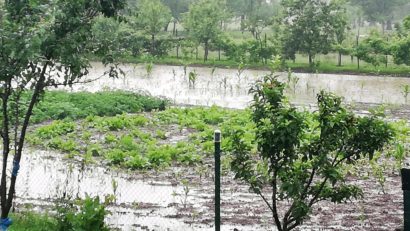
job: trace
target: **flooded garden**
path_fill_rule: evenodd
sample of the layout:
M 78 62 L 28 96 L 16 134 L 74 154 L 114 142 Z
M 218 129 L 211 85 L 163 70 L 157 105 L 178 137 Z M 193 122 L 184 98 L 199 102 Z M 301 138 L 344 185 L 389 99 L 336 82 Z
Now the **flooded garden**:
M 168 99 L 172 105 L 169 109 L 118 115 L 111 117 L 89 116 L 78 120 L 46 121 L 33 125 L 27 138 L 29 146 L 21 162 L 20 178 L 17 183 L 16 205 L 40 211 L 52 210 L 54 204 L 60 197 L 81 198 L 88 196 L 111 197 L 112 201 L 108 207 L 110 214 L 106 220 L 110 227 L 122 230 L 214 230 L 214 199 L 213 130 L 220 129 L 226 133 L 236 126 L 242 126 L 250 131 L 244 136 L 250 140 L 254 139 L 254 127 L 250 122 L 250 111 L 245 109 L 253 98 L 248 93 L 250 86 L 268 72 L 252 70 L 216 69 L 197 67 L 155 66 L 149 74 L 143 65 L 127 65 L 121 67 L 126 75 L 116 79 L 103 78 L 104 68 L 95 62 L 88 78 L 97 79 L 89 83 L 74 86 L 64 90 L 78 92 L 98 92 L 121 90 L 148 94 Z M 346 169 L 347 181 L 362 187 L 364 191 L 364 198 L 340 205 L 321 201 L 307 221 L 298 230 L 390 230 L 400 227 L 403 212 L 401 184 L 396 160 L 391 156 L 369 166 L 364 162 L 351 169 Z M 364 115 L 383 104 L 389 120 L 395 121 L 397 127 L 401 127 L 402 139 L 407 140 L 408 131 L 406 127 L 408 116 L 407 95 L 403 92 L 404 86 L 410 84 L 408 78 L 312 74 L 292 74 L 282 73 L 280 79 L 288 84 L 287 94 L 290 101 L 302 110 L 315 110 L 315 97 L 321 89 L 333 92 L 344 97 L 357 114 Z M 230 169 L 231 156 L 227 153 L 222 154 L 222 230 L 274 230 L 271 215 L 262 199 L 250 191 L 248 186 L 235 179 Z M 228 136 L 223 138 L 222 149 L 227 148 L 232 141 Z

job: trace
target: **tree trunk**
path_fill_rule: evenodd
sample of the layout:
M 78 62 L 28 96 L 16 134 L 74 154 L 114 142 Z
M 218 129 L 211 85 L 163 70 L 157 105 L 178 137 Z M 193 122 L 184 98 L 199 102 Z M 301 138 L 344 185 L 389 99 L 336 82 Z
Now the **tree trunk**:
M 175 19 L 173 22 L 173 35 L 176 36 L 176 23 L 177 23 Z
M 245 28 L 245 24 L 244 23 L 245 19 L 245 15 L 241 15 L 240 18 L 241 22 L 240 20 L 240 24 L 241 28 L 240 29 L 242 33 L 244 32 Z
M 151 43 L 151 55 L 154 55 L 155 49 L 155 36 L 156 35 L 152 34 Z
M 308 55 L 309 61 L 309 65 L 311 66 L 313 62 L 313 59 L 311 54 Z
M 386 59 L 385 66 L 387 69 L 388 65 L 388 55 L 386 55 Z
M 34 107 L 40 96 L 40 93 L 44 90 L 44 86 L 46 78 L 45 75 L 48 68 L 49 63 L 47 61 L 40 74 L 39 80 L 37 82 L 32 96 L 25 115 L 24 114 L 24 119 L 19 137 L 18 143 L 18 147 L 15 147 L 15 154 L 13 160 L 13 166 L 12 173 L 10 181 L 10 186 L 7 198 L 2 195 L 1 202 L 2 200 L 1 208 L 2 212 L 1 217 L 3 219 L 7 218 L 10 212 L 12 205 L 15 193 L 15 189 L 17 177 L 17 174 L 19 169 L 22 153 L 26 135 L 27 130 Z M 2 183 L 2 190 L 6 190 L 6 185 Z M 6 203 L 2 202 L 6 199 Z M 2 177 L 6 175 L 2 175 Z
M 179 57 L 179 43 L 176 47 L 176 53 L 178 59 Z
M 205 48 L 204 46 L 205 51 L 204 58 L 204 62 L 208 60 L 209 44 L 208 40 L 206 41 L 205 42 Z
M 2 129 L 3 151 L 3 159 L 2 172 L 0 189 L 1 203 L 1 218 L 4 219 L 8 217 L 9 210 L 7 210 L 7 163 L 8 157 L 10 150 L 9 125 L 9 120 L 7 110 L 8 112 L 8 101 L 10 93 L 10 84 L 8 80 L 4 85 L 5 92 L 2 98 L 2 112 L 3 120 Z
M 196 60 L 198 60 L 198 47 L 196 47 Z
M 169 23 L 167 23 L 164 28 L 164 32 L 168 32 Z
M 391 31 L 393 28 L 392 24 L 392 20 L 390 19 L 388 20 L 387 21 L 386 26 L 386 30 L 387 30 Z
M 339 50 L 338 57 L 339 55 L 338 62 L 338 66 L 341 66 L 342 64 L 342 54 Z
M 360 60 L 357 56 L 357 69 L 360 69 Z

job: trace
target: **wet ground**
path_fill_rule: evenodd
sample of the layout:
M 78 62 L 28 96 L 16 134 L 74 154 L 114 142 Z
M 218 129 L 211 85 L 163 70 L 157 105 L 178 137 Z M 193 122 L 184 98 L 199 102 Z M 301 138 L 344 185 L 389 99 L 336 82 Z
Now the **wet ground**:
M 184 168 L 176 167 L 161 171 L 131 172 L 116 170 L 99 163 L 84 164 L 79 160 L 67 160 L 62 154 L 53 152 L 27 149 L 22 164 L 17 191 L 17 204 L 32 204 L 35 208 L 44 210 L 53 206 L 53 201 L 65 194 L 82 197 L 86 195 L 96 196 L 115 195 L 117 201 L 109 208 L 112 213 L 106 220 L 110 225 L 121 230 L 213 230 L 213 173 L 212 160 L 208 160 L 205 166 Z M 245 108 L 252 98 L 247 94 L 250 84 L 266 73 L 262 71 L 246 71 L 239 73 L 235 70 L 228 70 L 204 68 L 187 68 L 172 66 L 155 66 L 152 74 L 148 77 L 143 66 L 128 65 L 123 67 L 126 76 L 116 80 L 103 77 L 91 83 L 74 86 L 73 90 L 97 91 L 107 89 L 119 89 L 137 91 L 145 91 L 153 95 L 169 97 L 175 104 L 184 104 L 209 106 L 214 104 L 231 108 Z M 294 104 L 313 109 L 316 95 L 321 89 L 329 90 L 345 97 L 346 101 L 352 103 L 359 114 L 368 114 L 370 108 L 387 103 L 386 111 L 394 119 L 409 119 L 410 106 L 405 105 L 407 100 L 402 90 L 405 85 L 410 83 L 410 79 L 391 77 L 359 76 L 350 76 L 315 74 L 297 74 L 288 80 L 286 74 L 282 74 L 282 79 L 289 82 L 288 96 Z M 315 207 L 312 217 L 304 223 L 300 230 L 393 230 L 400 226 L 403 208 L 400 176 L 392 173 L 387 176 L 384 195 L 376 179 L 359 176 L 352 176 L 349 181 L 363 186 L 365 193 L 364 199 L 345 204 L 337 205 L 324 202 Z M 231 174 L 224 174 L 222 181 L 222 230 L 275 230 L 267 208 L 261 199 L 248 191 L 248 187 L 234 180 Z M 94 62 L 89 79 L 94 79 L 102 75 L 105 69 L 99 64 Z M 194 71 L 198 75 L 194 84 L 190 84 L 187 76 Z M 15 206 L 19 210 L 25 206 Z M 182 181 L 189 182 L 182 185 Z
M 213 171 L 210 159 L 204 168 L 192 167 L 176 167 L 161 171 L 130 172 L 103 167 L 97 163 L 85 165 L 78 160 L 66 160 L 62 154 L 47 151 L 30 150 L 30 154 L 24 155 L 17 188 L 17 204 L 16 208 L 21 209 L 21 204 L 29 204 L 38 209 L 52 209 L 53 201 L 59 198 L 64 194 L 83 198 L 87 195 L 94 196 L 115 195 L 116 201 L 109 208 L 112 214 L 108 217 L 107 222 L 113 227 L 123 230 L 213 230 L 213 211 L 214 207 L 213 196 Z M 300 230 L 392 230 L 400 226 L 402 215 L 402 195 L 400 177 L 394 174 L 389 175 L 384 186 L 385 195 L 382 192 L 381 187 L 375 179 L 369 178 L 364 173 L 359 176 L 351 176 L 348 181 L 362 186 L 364 190 L 364 199 L 337 205 L 331 203 L 323 202 L 316 206 L 313 212 L 314 215 L 301 226 Z M 259 197 L 249 192 L 247 187 L 234 180 L 230 174 L 224 174 L 222 180 L 222 217 L 223 225 L 222 230 L 274 230 L 267 207 Z M 114 181 L 118 186 L 112 186 Z M 187 184 L 180 184 L 185 180 Z

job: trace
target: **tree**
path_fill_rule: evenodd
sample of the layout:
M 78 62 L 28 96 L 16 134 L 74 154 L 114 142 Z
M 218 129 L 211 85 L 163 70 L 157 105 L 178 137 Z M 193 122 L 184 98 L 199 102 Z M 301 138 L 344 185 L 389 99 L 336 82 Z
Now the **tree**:
M 1 105 L 0 114 L 2 149 L 3 159 L 0 189 L 1 211 L 1 220 L 0 225 L 3 230 L 10 224 L 8 217 L 14 198 L 16 182 L 26 135 L 33 109 L 40 100 L 46 88 L 50 86 L 69 85 L 81 81 L 81 77 L 87 75 L 90 64 L 86 57 L 93 51 L 91 30 L 94 17 L 102 14 L 109 17 L 116 16 L 117 9 L 123 7 L 124 1 L 92 0 L 44 0 L 32 1 L 24 0 L 22 1 L 4 1 L 4 7 L 0 9 L 5 13 L 0 22 L 0 91 Z M 104 63 L 112 62 L 112 57 L 104 57 Z M 8 160 L 12 152 L 14 155 L 11 167 Z M 111 69 L 110 76 L 117 75 L 115 69 Z
M 359 44 L 359 50 L 362 50 L 362 55 L 361 59 L 362 59 L 367 62 L 372 64 L 375 68 L 381 64 L 385 64 L 386 68 L 388 64 L 388 55 L 391 55 L 391 49 L 390 45 L 385 38 L 375 31 L 373 31 L 368 38 L 367 38 Z
M 301 52 L 307 54 L 309 57 L 309 64 L 312 64 L 314 56 L 321 53 L 325 54 L 329 52 L 334 42 L 334 34 L 338 27 L 345 23 L 341 23 L 340 12 L 344 11 L 343 5 L 338 1 L 306 0 L 283 0 L 282 3 L 284 7 L 284 15 L 283 22 L 286 27 L 284 37 L 283 36 L 284 57 L 294 59 L 296 53 Z
M 184 25 L 189 34 L 189 36 L 199 43 L 203 43 L 205 51 L 204 57 L 204 61 L 207 61 L 208 57 L 210 42 L 217 39 L 222 32 L 220 25 L 220 23 L 225 17 L 224 11 L 225 5 L 218 0 L 199 0 L 191 5 L 187 14 L 184 20 Z
M 141 0 L 141 1 L 138 7 L 137 21 L 137 25 L 147 34 L 151 35 L 151 54 L 154 55 L 155 53 L 155 37 L 161 31 L 164 26 L 170 22 L 171 16 L 170 9 L 166 6 L 159 0 Z
M 391 25 L 391 20 L 393 19 L 394 11 L 399 7 L 405 4 L 407 0 L 351 0 L 352 5 L 359 5 L 367 19 L 368 20 L 372 22 L 378 22 L 382 24 L 382 28 L 384 33 L 386 22 L 390 22 Z
M 332 19 L 334 20 L 332 23 L 334 30 L 335 40 L 336 44 L 334 45 L 335 49 L 338 53 L 338 66 L 342 66 L 342 55 L 344 54 L 348 54 L 348 50 L 344 44 L 342 43 L 345 41 L 348 34 L 349 27 L 348 26 L 348 18 L 347 13 L 345 8 L 344 7 L 341 11 L 337 11 Z
M 176 35 L 176 24 L 180 22 L 181 20 L 181 15 L 186 12 L 188 12 L 189 6 L 193 1 L 194 0 L 162 0 L 163 3 L 170 8 L 172 16 L 173 30 L 173 35 Z
M 278 231 L 288 231 L 294 229 L 306 219 L 313 206 L 320 201 L 328 200 L 337 203 L 345 202 L 353 198 L 362 197 L 362 192 L 360 188 L 345 181 L 344 168 L 355 164 L 358 159 L 372 158 L 374 153 L 382 150 L 385 145 L 391 141 L 394 135 L 393 128 L 387 123 L 375 116 L 365 117 L 358 117 L 343 107 L 341 98 L 322 91 L 317 97 L 318 111 L 313 113 L 301 112 L 288 104 L 284 97 L 285 84 L 278 81 L 276 77 L 269 75 L 257 83 L 251 90 L 254 95 L 252 106 L 252 117 L 255 124 L 255 137 L 256 149 L 243 136 L 246 131 L 242 128 L 238 128 L 231 132 L 230 149 L 233 157 L 232 166 L 236 179 L 240 179 L 250 185 L 250 190 L 262 197 L 272 214 Z M 279 212 L 279 203 L 286 208 Z
M 269 2 L 261 0 L 228 0 L 227 3 L 228 8 L 236 15 L 241 17 L 241 31 L 247 30 L 251 32 L 255 39 L 259 41 L 261 40 L 261 36 L 262 30 L 272 24 L 274 15 L 276 15 L 275 8 L 279 9 L 279 4 L 276 3 L 276 1 Z
M 405 64 L 410 66 L 410 15 L 403 20 L 403 25 L 401 30 L 398 30 L 397 34 L 398 34 L 396 39 L 393 43 L 392 48 L 391 47 L 393 57 L 396 64 Z

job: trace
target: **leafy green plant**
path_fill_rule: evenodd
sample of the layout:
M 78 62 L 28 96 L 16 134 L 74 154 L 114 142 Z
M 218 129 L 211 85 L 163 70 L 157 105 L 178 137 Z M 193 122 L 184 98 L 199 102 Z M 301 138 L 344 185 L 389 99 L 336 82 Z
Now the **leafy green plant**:
M 43 99 L 34 110 L 32 119 L 33 123 L 37 123 L 51 119 L 56 120 L 67 119 L 78 119 L 85 118 L 92 115 L 101 116 L 113 116 L 125 113 L 135 113 L 143 111 L 164 110 L 168 103 L 167 100 L 155 98 L 150 96 L 143 95 L 125 91 L 104 91 L 95 93 L 83 92 L 74 92 L 76 93 L 61 91 L 46 91 Z M 23 98 L 28 96 L 23 95 Z
M 163 139 L 161 140 L 166 140 L 167 138 L 166 133 L 164 131 L 160 130 L 156 130 L 155 134 L 156 132 L 156 138 Z
M 147 76 L 147 77 L 151 77 L 153 70 L 153 64 L 154 63 L 150 62 L 146 64 L 145 63 L 145 68 Z
M 76 124 L 72 122 L 60 121 L 53 121 L 51 124 L 41 127 L 36 130 L 36 135 L 41 138 L 43 139 L 47 139 L 63 135 L 70 133 L 74 131 L 76 127 Z
M 99 197 L 92 198 L 88 197 L 83 200 L 77 200 L 74 205 L 72 202 L 65 202 L 61 205 L 62 204 L 57 205 L 57 214 L 58 228 L 55 230 L 66 231 L 109 231 L 108 227 L 104 223 L 104 218 L 108 213 L 105 208 L 108 202 L 101 203 Z
M 189 73 L 188 79 L 189 81 L 189 87 L 191 88 L 195 88 L 195 85 L 198 75 L 195 70 L 190 72 Z
M 410 85 L 408 84 L 404 85 L 402 87 L 402 93 L 405 100 L 406 105 L 407 104 L 408 98 L 408 96 L 410 92 Z
M 113 134 L 107 133 L 109 134 L 106 134 L 104 138 L 105 142 L 105 143 L 110 144 L 115 143 L 117 141 L 117 137 Z
M 111 162 L 113 164 L 118 164 L 123 163 L 126 157 L 126 152 L 122 151 L 124 150 L 117 149 L 113 149 L 108 151 L 105 153 L 105 158 Z
M 267 75 L 250 90 L 254 95 L 252 106 L 252 117 L 256 127 L 256 134 L 257 152 L 252 152 L 253 147 L 243 140 L 245 131 L 239 127 L 231 136 L 232 144 L 232 161 L 231 168 L 235 173 L 235 177 L 242 180 L 250 185 L 251 190 L 263 199 L 271 212 L 276 226 L 279 231 L 287 231 L 296 228 L 307 218 L 313 206 L 320 201 L 329 200 L 335 203 L 345 202 L 352 198 L 360 198 L 363 194 L 359 187 L 347 183 L 342 173 L 345 166 L 354 165 L 357 160 L 368 158 L 372 159 L 375 152 L 380 151 L 393 139 L 394 132 L 391 126 L 376 116 L 364 117 L 358 117 L 343 107 L 341 98 L 322 91 L 317 97 L 319 111 L 312 114 L 301 112 L 288 104 L 284 97 L 285 84 L 278 81 L 276 76 Z M 284 213 L 279 213 L 277 204 L 284 201 L 288 202 Z M 269 187 L 272 193 L 268 198 L 265 194 L 265 187 Z
M 10 228 L 9 230 L 12 231 L 42 231 L 57 230 L 57 220 L 52 216 L 47 213 L 43 214 L 39 214 L 32 212 L 20 212 L 22 213 L 13 214 L 11 215 L 13 220 L 13 224 Z

